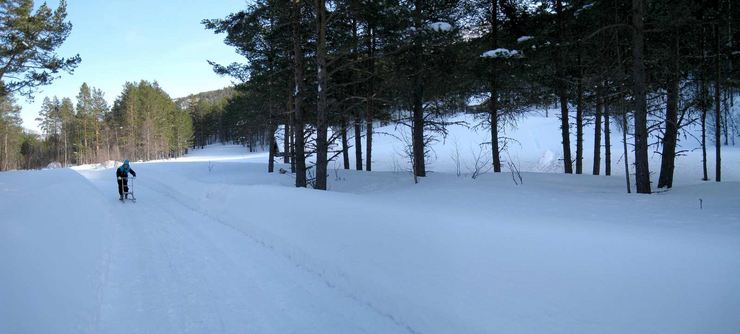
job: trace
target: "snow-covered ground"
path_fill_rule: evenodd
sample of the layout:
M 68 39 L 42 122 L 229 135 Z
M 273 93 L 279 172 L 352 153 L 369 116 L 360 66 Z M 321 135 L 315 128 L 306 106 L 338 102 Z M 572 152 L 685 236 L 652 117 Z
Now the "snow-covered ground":
M 508 162 L 514 164 L 522 171 L 544 173 L 561 173 L 563 169 L 560 121 L 556 116 L 560 111 L 550 110 L 549 117 L 545 117 L 540 113 L 530 113 L 523 119 L 517 120 L 516 126 L 508 126 L 501 132 L 502 141 L 506 141 L 505 150 L 501 155 L 503 171 L 509 171 Z M 470 175 L 478 156 L 491 161 L 490 145 L 480 145 L 490 142 L 490 129 L 479 126 L 481 120 L 468 115 L 458 115 L 446 120 L 457 125 L 447 127 L 447 136 L 435 135 L 427 161 L 427 170 L 434 172 L 457 173 L 456 160 L 460 160 L 460 173 Z M 410 130 L 405 127 L 386 126 L 378 129 L 373 138 L 373 170 L 402 171 L 410 171 L 410 165 L 403 153 L 406 145 L 400 138 L 410 138 Z M 703 175 L 701 161 L 700 128 L 696 125 L 687 127 L 680 135 L 678 145 L 679 156 L 676 161 L 676 172 L 673 185 L 691 185 L 700 183 Z M 722 147 L 723 181 L 740 181 L 740 141 L 737 146 Z M 612 175 L 624 177 L 624 160 L 622 140 L 622 132 L 612 119 L 611 128 Z M 584 151 L 583 170 L 584 174 L 591 174 L 593 168 L 594 138 L 594 129 L 592 124 L 587 124 L 584 128 Z M 655 189 L 658 180 L 662 147 L 651 145 L 649 155 L 651 172 Z M 714 154 L 713 133 L 707 133 L 707 154 L 709 178 L 714 180 Z M 628 141 L 630 173 L 634 175 L 632 144 L 634 143 L 631 134 Z M 600 174 L 605 174 L 604 144 L 605 140 L 602 133 Z M 575 129 L 571 128 L 571 157 L 575 160 Z M 650 143 L 658 143 L 657 133 L 653 134 Z M 351 156 L 352 167 L 354 167 L 354 156 Z
M 453 129 L 445 142 L 436 143 L 431 175 L 415 186 L 399 153 L 400 142 L 379 134 L 375 146 L 374 173 L 330 169 L 330 192 L 294 188 L 291 174 L 267 174 L 265 153 L 250 154 L 238 146 L 212 146 L 176 160 L 134 164 L 136 204 L 118 202 L 113 168 L 86 166 L 70 169 L 0 173 L 0 333 L 589 333 L 738 333 L 740 324 L 740 150 L 724 149 L 724 183 L 701 182 L 695 152 L 680 158 L 675 188 L 652 195 L 627 195 L 618 159 L 620 143 L 614 132 L 615 177 L 540 173 L 555 168 L 560 154 L 556 118 L 531 118 L 506 135 L 519 139 L 506 157 L 522 166 L 524 185 L 514 185 L 511 173 L 457 176 L 450 156 L 458 146 L 464 159 L 472 159 L 478 143 L 486 141 L 486 130 L 477 135 L 465 129 Z M 592 151 L 586 139 L 588 161 Z M 396 131 L 389 126 L 378 132 Z

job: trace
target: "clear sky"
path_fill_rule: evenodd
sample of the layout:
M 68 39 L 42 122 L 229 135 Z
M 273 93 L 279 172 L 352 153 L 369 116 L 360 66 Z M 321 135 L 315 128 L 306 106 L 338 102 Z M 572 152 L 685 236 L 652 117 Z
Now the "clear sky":
M 120 93 L 125 82 L 143 80 L 158 81 L 161 87 L 172 97 L 179 97 L 194 93 L 222 88 L 231 84 L 231 79 L 219 76 L 213 72 L 207 60 L 225 64 L 237 61 L 244 61 L 234 50 L 223 43 L 224 36 L 205 30 L 200 21 L 206 18 L 220 18 L 246 7 L 249 0 L 68 0 L 68 19 L 73 25 L 71 35 L 58 51 L 59 56 L 68 57 L 79 53 L 83 61 L 72 75 L 64 74 L 50 85 L 42 87 L 35 95 L 33 103 L 18 97 L 18 102 L 22 107 L 22 117 L 26 128 L 36 130 L 38 126 L 36 120 L 44 96 L 54 96 L 75 98 L 83 81 L 104 91 L 106 99 L 110 105 Z M 53 8 L 57 8 L 58 0 L 51 0 L 47 3 Z

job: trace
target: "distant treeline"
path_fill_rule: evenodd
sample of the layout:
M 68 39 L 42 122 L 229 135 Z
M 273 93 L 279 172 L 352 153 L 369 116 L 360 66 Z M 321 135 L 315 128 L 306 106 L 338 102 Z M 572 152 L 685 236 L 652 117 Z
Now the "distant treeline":
M 230 142 L 242 144 L 250 151 L 267 149 L 272 135 L 267 126 L 267 120 L 256 104 L 262 102 L 241 87 L 235 88 L 229 87 L 223 89 L 195 94 L 174 100 L 178 106 L 190 114 L 193 124 L 193 147 L 202 147 L 209 144 Z
M 101 90 L 82 84 L 74 102 L 71 98 L 45 97 L 37 120 L 40 124 L 41 135 L 22 130 L 19 114 L 20 109 L 11 95 L 0 99 L 0 166 L 0 170 L 41 168 L 55 162 L 63 166 L 100 162 L 108 160 L 146 160 L 179 156 L 186 152 L 193 137 L 193 128 L 191 119 L 156 82 L 142 81 L 138 83 L 126 83 L 123 91 L 110 108 Z

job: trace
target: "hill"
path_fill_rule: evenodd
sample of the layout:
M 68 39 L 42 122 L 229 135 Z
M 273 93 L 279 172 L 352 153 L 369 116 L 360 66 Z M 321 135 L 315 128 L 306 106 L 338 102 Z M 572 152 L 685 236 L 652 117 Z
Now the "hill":
M 219 102 L 226 99 L 230 97 L 235 93 L 235 89 L 232 87 L 227 87 L 222 89 L 204 92 L 193 94 L 187 96 L 174 99 L 175 103 L 182 109 L 188 109 L 192 105 L 196 104 L 200 101 L 205 101 L 211 103 L 211 104 Z

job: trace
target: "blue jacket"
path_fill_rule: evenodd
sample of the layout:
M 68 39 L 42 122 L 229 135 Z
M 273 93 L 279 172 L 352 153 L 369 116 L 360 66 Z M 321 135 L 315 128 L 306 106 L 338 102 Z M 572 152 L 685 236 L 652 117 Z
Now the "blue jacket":
M 129 167 L 125 165 L 123 165 L 116 169 L 116 177 L 122 177 L 126 178 L 128 177 L 128 173 L 131 173 L 135 178 L 136 176 L 136 174 L 134 170 Z

